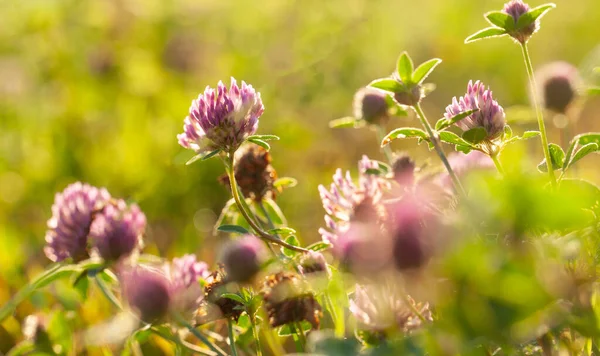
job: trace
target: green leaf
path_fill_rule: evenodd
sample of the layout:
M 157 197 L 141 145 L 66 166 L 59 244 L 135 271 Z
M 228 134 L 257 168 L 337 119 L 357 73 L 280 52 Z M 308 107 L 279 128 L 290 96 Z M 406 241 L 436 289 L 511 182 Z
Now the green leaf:
M 219 295 L 220 297 L 229 299 L 235 301 L 244 305 L 246 305 L 246 303 L 244 299 L 239 295 L 234 293 L 224 293 Z
M 273 182 L 273 186 L 278 189 L 291 188 L 296 186 L 298 182 L 295 178 L 289 177 L 282 177 L 277 179 Z
M 571 141 L 570 145 L 567 151 L 565 161 L 563 168 L 565 171 L 571 164 L 571 158 L 576 149 L 580 146 L 585 145 L 591 143 L 596 143 L 600 148 L 600 133 L 590 132 L 592 133 L 586 133 L 575 136 Z
M 554 170 L 561 169 L 563 166 L 565 157 L 565 153 L 561 147 L 553 143 L 549 143 L 548 147 L 551 160 L 552 169 Z M 547 166 L 545 158 L 537 167 L 540 172 L 547 172 Z
M 423 81 L 432 73 L 436 66 L 440 64 L 442 60 L 438 58 L 434 58 L 425 62 L 418 66 L 412 74 L 411 78 L 413 83 L 419 84 Z
M 458 145 L 463 146 L 472 147 L 472 145 L 467 141 L 463 139 L 454 133 L 449 131 L 441 131 L 443 132 L 439 132 L 439 137 L 441 141 L 450 144 Z
M 319 241 L 307 246 L 307 250 L 318 251 L 316 252 L 321 251 L 328 249 L 332 247 L 332 245 L 326 242 L 322 241 Z
M 459 145 L 455 145 L 455 149 L 457 152 L 461 152 L 465 154 L 466 154 L 470 153 L 473 149 L 473 147 L 469 146 Z
M 264 141 L 275 140 L 280 140 L 280 137 L 279 137 L 275 135 L 254 135 L 250 136 L 246 139 L 256 139 Z
M 249 234 L 250 232 L 245 228 L 241 226 L 237 225 L 222 225 L 217 228 L 218 232 L 219 231 L 230 233 Z
M 380 79 L 377 79 L 371 82 L 368 86 L 371 87 L 385 91 L 394 93 L 404 91 L 404 88 L 402 84 L 396 80 L 391 78 L 384 78 Z
M 347 116 L 349 117 L 345 117 L 337 119 L 331 120 L 329 123 L 329 127 L 332 128 L 354 128 L 356 124 L 357 120 L 355 117 L 353 117 Z
M 481 30 L 470 36 L 465 39 L 465 43 L 470 43 L 478 40 L 506 35 L 507 34 L 506 30 L 500 28 L 494 27 L 491 27 Z
M 472 109 L 474 110 L 469 110 L 458 114 L 449 119 L 443 118 L 439 120 L 436 124 L 436 130 L 442 130 L 463 119 L 470 115 L 479 110 L 480 109 Z
M 289 326 L 290 325 L 284 325 L 279 329 L 278 334 L 278 335 L 282 337 L 285 336 L 289 336 L 295 334 Z M 301 324 L 302 329 L 305 333 L 311 330 L 312 327 L 310 323 L 306 321 L 303 321 L 299 323 Z
M 262 202 L 269 216 L 275 225 L 287 225 L 286 219 L 282 211 L 275 201 L 269 198 L 265 198 Z
M 597 152 L 599 148 L 598 144 L 596 143 L 589 143 L 582 146 L 577 151 L 573 156 L 571 160 L 568 165 L 569 166 L 570 166 L 584 157 L 593 152 Z
M 279 227 L 281 228 L 270 229 L 268 232 L 271 234 L 278 234 L 284 236 L 285 236 L 297 233 L 295 232 L 297 231 L 293 229 L 288 227 Z
M 426 133 L 422 130 L 417 128 L 398 128 L 393 130 L 384 137 L 380 146 L 384 146 L 388 144 L 393 140 L 400 138 L 416 138 L 427 139 L 428 137 Z
M 294 246 L 299 246 L 299 242 L 296 236 L 294 235 L 289 235 L 285 240 L 285 242 Z M 282 251 L 285 256 L 289 257 L 293 257 L 299 253 L 298 251 L 291 250 L 284 247 L 282 247 Z
M 519 18 L 516 25 L 516 29 L 520 29 L 525 27 L 531 24 L 546 14 L 550 10 L 556 7 L 556 5 L 552 3 L 541 5 L 534 8 L 529 11 L 521 16 Z
M 503 140 L 507 140 L 513 137 L 513 133 L 512 129 L 509 125 L 505 125 L 503 131 Z
M 411 80 L 414 68 L 412 60 L 409 56 L 407 52 L 403 52 L 399 57 L 397 63 L 396 72 L 398 76 L 403 82 L 407 84 L 411 83 Z
M 523 140 L 528 139 L 539 136 L 542 134 L 538 131 L 525 131 L 521 137 Z
M 218 153 L 222 150 L 218 149 L 210 152 L 204 152 L 197 155 L 196 155 L 186 162 L 186 165 L 189 165 L 199 160 L 204 161 L 218 154 Z
M 462 138 L 468 142 L 475 144 L 477 144 L 481 142 L 487 138 L 487 131 L 482 127 L 476 127 L 467 131 L 466 131 L 462 134 Z
M 269 151 L 270 149 L 270 145 L 266 142 L 260 139 L 252 138 L 251 137 L 246 140 L 264 148 L 265 150 Z
M 497 26 L 508 31 L 513 30 L 515 26 L 515 22 L 513 17 L 506 13 L 501 11 L 493 11 L 485 14 L 484 16 L 489 23 L 495 26 Z

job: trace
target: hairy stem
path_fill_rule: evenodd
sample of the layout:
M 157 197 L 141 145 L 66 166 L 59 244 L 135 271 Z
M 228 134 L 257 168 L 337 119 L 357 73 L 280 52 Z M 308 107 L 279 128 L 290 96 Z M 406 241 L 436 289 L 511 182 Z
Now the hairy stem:
M 498 156 L 500 156 L 497 154 L 493 154 L 495 155 L 491 155 L 490 157 L 493 161 L 499 173 L 504 176 L 505 174 L 505 172 L 501 163 Z
M 386 145 L 382 147 L 382 148 L 387 160 L 390 165 L 393 165 L 393 156 L 392 151 L 389 145 Z M 379 141 L 378 143 L 380 146 L 386 134 L 385 132 L 385 128 L 384 127 L 380 125 L 376 125 L 377 135 Z
M 233 328 L 233 324 L 231 319 L 228 319 L 228 330 L 230 346 L 231 351 L 233 356 L 237 356 L 237 350 L 235 344 L 234 333 Z
M 252 332 L 254 338 L 256 342 L 256 352 L 257 356 L 262 356 L 262 352 L 259 335 L 257 330 L 257 326 L 256 325 L 255 320 L 251 320 L 251 324 Z
M 302 252 L 307 252 L 307 250 L 301 247 L 292 245 L 274 236 L 269 234 L 261 229 L 242 203 L 238 188 L 233 167 L 234 160 L 233 153 L 230 153 L 228 163 L 227 172 L 230 182 L 231 192 L 240 212 L 245 219 L 258 236 L 268 241 L 285 247 L 292 250 Z
M 425 115 L 419 103 L 413 107 L 417 115 L 423 126 L 426 130 L 430 140 L 434 148 L 440 159 L 444 165 L 453 183 L 456 192 L 463 198 L 467 196 L 458 178 L 455 173 L 451 167 L 447 158 L 440 146 L 439 141 L 437 136 L 434 132 L 431 126 L 427 120 Z
M 522 43 L 521 46 L 523 56 L 525 63 L 531 89 L 532 97 L 536 111 L 536 114 L 539 128 L 541 135 L 542 148 L 546 162 L 548 174 L 552 187 L 556 187 L 557 183 L 554 171 L 551 165 L 552 163 L 549 150 L 547 136 L 541 105 L 538 99 L 537 90 L 531 61 L 527 45 L 526 43 Z

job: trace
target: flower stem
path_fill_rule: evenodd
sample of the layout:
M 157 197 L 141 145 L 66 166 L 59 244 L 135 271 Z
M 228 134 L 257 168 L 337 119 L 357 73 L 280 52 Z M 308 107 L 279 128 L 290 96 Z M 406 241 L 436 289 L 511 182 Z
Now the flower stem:
M 257 356 L 262 356 L 262 352 L 259 335 L 258 334 L 257 327 L 255 321 L 256 320 L 251 320 L 251 323 L 252 333 L 256 343 L 256 352 Z
M 392 151 L 389 145 L 386 145 L 382 147 L 382 149 L 390 165 L 393 165 L 393 156 Z M 377 134 L 379 142 L 378 142 L 380 146 L 386 134 L 384 127 L 380 125 L 376 125 Z
M 250 215 L 242 203 L 237 184 L 233 167 L 234 159 L 232 152 L 229 156 L 228 166 L 226 168 L 230 183 L 231 191 L 234 199 L 242 215 L 258 236 L 268 241 L 285 247 L 292 250 L 302 252 L 307 252 L 307 250 L 301 247 L 292 245 L 276 237 L 269 234 L 261 229 L 256 222 Z
M 293 333 L 292 337 L 294 341 L 297 353 L 303 353 L 304 351 L 304 349 L 301 341 L 300 338 L 299 332 L 296 329 L 295 325 L 293 324 L 288 324 L 288 326 L 292 332 Z
M 233 328 L 233 324 L 231 319 L 228 319 L 228 330 L 230 345 L 231 351 L 233 356 L 237 356 L 237 350 L 235 344 L 234 333 Z
M 220 356 L 224 356 L 226 355 L 223 351 L 218 348 L 211 342 L 198 330 L 190 324 L 182 317 L 176 313 L 175 317 L 178 323 L 182 326 L 189 330 L 193 335 L 218 355 Z
M 452 169 L 445 154 L 440 146 L 439 141 L 437 136 L 434 132 L 431 126 L 427 120 L 425 115 L 419 103 L 412 107 L 415 111 L 424 128 L 425 128 L 429 137 L 430 141 L 433 145 L 435 150 L 446 169 L 453 183 L 455 189 L 460 196 L 464 198 L 466 194 L 458 178 L 455 173 Z
M 526 43 L 521 43 L 521 48 L 525 63 L 531 89 L 532 97 L 535 107 L 538 124 L 541 135 L 542 147 L 547 167 L 548 174 L 552 187 L 556 188 L 557 183 L 554 171 L 551 165 L 551 159 L 548 145 L 548 141 L 541 105 L 538 99 L 537 90 L 531 61 L 527 45 Z
M 499 173 L 504 176 L 505 174 L 505 172 L 501 163 L 498 156 L 500 155 L 496 154 L 495 155 L 491 155 L 490 157 L 493 161 Z

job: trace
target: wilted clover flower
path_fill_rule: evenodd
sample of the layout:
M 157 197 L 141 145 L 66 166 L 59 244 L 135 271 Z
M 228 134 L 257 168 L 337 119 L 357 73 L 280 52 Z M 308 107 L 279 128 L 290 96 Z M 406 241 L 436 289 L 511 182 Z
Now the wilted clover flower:
M 94 215 L 98 213 L 110 199 L 110 195 L 106 189 L 99 188 L 78 182 L 67 186 L 62 193 L 56 194 L 54 203 L 52 207 L 52 216 L 47 222 L 48 229 L 45 239 L 47 243 L 44 249 L 46 256 L 51 260 L 55 262 L 71 258 L 76 262 L 89 257 L 88 248 L 88 236 Z
M 479 110 L 475 112 L 456 123 L 462 130 L 467 131 L 472 129 L 481 127 L 485 129 L 487 135 L 485 139 L 492 140 L 497 138 L 502 135 L 506 124 L 504 111 L 497 101 L 493 100 L 492 91 L 486 88 L 482 82 L 478 81 L 474 83 L 470 81 L 467 87 L 467 93 L 458 99 L 454 97 L 451 105 L 446 106 L 445 118 L 448 120 L 463 112 L 476 109 Z
M 387 100 L 387 94 L 377 89 L 369 87 L 365 87 L 358 90 L 354 96 L 353 108 L 354 106 L 354 114 L 355 118 L 365 120 L 368 124 L 385 125 L 389 119 L 389 104 Z
M 512 0 L 505 4 L 503 11 L 514 19 L 515 24 L 517 23 L 519 18 L 530 10 L 530 8 L 527 4 L 520 0 Z M 538 21 L 533 21 L 530 25 L 509 32 L 509 35 L 521 43 L 525 43 L 538 29 Z
M 308 289 L 308 285 L 300 278 L 294 274 L 282 272 L 268 277 L 264 284 L 262 293 L 264 300 L 264 304 L 269 320 L 270 325 L 274 327 L 297 322 L 308 321 L 315 329 L 319 327 L 322 316 L 322 310 L 313 293 Z
M 251 281 L 256 274 L 260 271 L 261 266 L 265 259 L 265 251 L 263 241 L 252 235 L 245 235 L 242 239 L 233 241 L 227 244 L 224 248 L 220 259 L 224 266 L 229 281 L 244 283 Z
M 411 297 L 407 295 L 403 298 L 399 295 L 402 291 L 388 283 L 384 284 L 372 284 L 365 286 L 356 285 L 354 296 L 350 301 L 350 311 L 360 324 L 361 328 L 376 332 L 381 332 L 385 334 L 386 331 L 397 330 L 407 334 L 423 326 L 423 319 L 429 322 L 433 321 L 432 313 L 427 303 L 416 303 Z M 417 310 L 420 316 L 416 313 L 412 310 Z M 412 306 L 405 304 L 409 302 Z
M 140 248 L 142 244 L 141 238 L 146 226 L 146 217 L 136 204 L 128 205 L 122 199 L 116 200 L 118 201 L 107 203 L 100 213 L 96 215 L 90 227 L 90 240 L 102 258 L 107 261 L 115 261 L 123 257 L 131 255 L 135 250 Z
M 385 189 L 389 188 L 389 183 L 375 174 L 369 174 L 367 170 L 377 169 L 378 163 L 369 159 L 366 155 L 359 163 L 359 176 L 358 185 L 354 184 L 348 171 L 344 177 L 341 168 L 337 170 L 333 177 L 333 181 L 329 190 L 322 185 L 318 186 L 323 206 L 326 212 L 325 221 L 328 229 L 320 228 L 319 232 L 324 240 L 335 245 L 340 235 L 348 231 L 351 222 L 372 222 L 379 225 L 383 224 L 386 214 L 385 209 L 381 201 Z
M 326 260 L 322 253 L 309 250 L 307 253 L 303 254 L 298 266 L 300 274 L 305 275 L 316 273 L 324 273 L 329 276 L 330 272 Z
M 271 164 L 271 155 L 265 148 L 251 144 L 243 146 L 235 155 L 234 172 L 236 180 L 244 196 L 259 202 L 266 196 L 270 195 L 274 198 L 275 192 L 273 184 L 277 177 L 277 173 Z M 226 174 L 219 178 L 220 182 L 227 185 L 230 184 L 228 175 Z
M 226 293 L 234 293 L 238 291 L 229 287 L 236 288 L 235 284 L 227 283 L 228 277 L 225 271 L 221 264 L 218 269 L 210 274 L 206 279 L 206 284 L 204 290 L 204 298 L 198 310 L 196 319 L 198 324 L 203 324 L 223 318 L 230 318 L 237 321 L 244 310 L 243 304 L 235 300 L 222 296 Z
M 538 70 L 535 74 L 537 86 L 537 92 L 540 97 L 541 101 L 546 108 L 559 113 L 565 114 L 569 106 L 577 95 L 577 89 L 581 80 L 577 68 L 567 62 L 561 61 L 557 61 L 545 65 Z
M 238 86 L 235 79 L 231 77 L 231 84 L 229 89 L 220 81 L 216 89 L 206 87 L 204 93 L 199 95 L 197 99 L 192 101 L 189 113 L 184 122 L 184 133 L 177 135 L 179 144 L 184 147 L 199 152 L 220 149 L 228 152 L 235 151 L 245 139 L 256 132 L 258 125 L 258 119 L 262 115 L 264 108 L 260 95 L 249 85 L 242 81 L 241 87 Z

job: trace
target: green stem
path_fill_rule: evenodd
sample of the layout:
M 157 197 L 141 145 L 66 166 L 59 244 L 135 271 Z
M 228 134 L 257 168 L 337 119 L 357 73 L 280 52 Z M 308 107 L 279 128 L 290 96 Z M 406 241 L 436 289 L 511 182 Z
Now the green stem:
M 427 120 L 425 115 L 419 103 L 412 107 L 415 111 L 424 128 L 426 129 L 429 139 L 433 146 L 440 159 L 444 165 L 453 183 L 454 187 L 456 191 L 462 198 L 466 197 L 466 193 L 459 180 L 455 173 L 451 167 L 447 158 L 444 152 L 440 146 L 438 137 L 434 132 L 431 126 Z
M 557 183 L 554 171 L 551 165 L 551 159 L 548 145 L 548 141 L 541 105 L 538 99 L 537 89 L 534 76 L 532 64 L 527 45 L 526 43 L 522 43 L 521 48 L 525 63 L 531 89 L 532 97 L 535 107 L 538 124 L 541 135 L 542 147 L 547 167 L 548 174 L 552 187 L 556 188 Z
M 306 342 L 306 337 L 304 333 L 304 331 L 302 327 L 301 323 L 297 322 L 299 323 L 296 323 L 298 334 L 300 340 L 304 346 L 305 348 Z
M 493 161 L 499 173 L 504 176 L 505 174 L 505 172 L 501 163 L 498 156 L 500 155 L 496 154 L 495 155 L 491 155 L 490 157 Z
M 261 229 L 253 218 L 243 206 L 238 189 L 237 180 L 236 182 L 233 166 L 234 162 L 233 153 L 230 153 L 227 168 L 227 172 L 229 179 L 232 194 L 240 212 L 245 219 L 258 236 L 268 241 L 285 247 L 292 250 L 302 252 L 307 252 L 307 250 L 298 246 L 292 245 L 276 237 L 269 234 Z
M 393 165 L 393 154 L 391 149 L 389 145 L 386 145 L 382 147 L 382 149 L 390 165 Z M 385 132 L 385 128 L 384 127 L 380 125 L 376 125 L 377 135 L 379 140 L 379 144 L 380 146 L 386 134 Z
M 288 326 L 292 332 L 293 333 L 292 337 L 294 341 L 297 353 L 303 353 L 304 351 L 302 343 L 300 340 L 300 338 L 299 334 L 294 325 L 295 324 L 289 324 Z
M 237 350 L 235 345 L 235 341 L 233 327 L 232 319 L 228 318 L 228 331 L 230 344 L 230 348 L 233 356 L 237 356 Z
M 107 300 L 111 302 L 111 304 L 117 308 L 117 309 L 121 310 L 123 309 L 121 304 L 114 294 L 112 292 L 105 282 L 99 275 L 100 274 L 96 274 L 94 278 L 96 283 L 100 290 Z
M 261 211 L 265 216 L 269 227 L 271 229 L 275 229 L 275 226 L 270 216 L 264 205 L 263 200 L 259 201 L 257 205 L 258 205 Z M 273 255 L 274 255 L 281 259 L 287 259 L 287 258 L 283 253 L 279 252 L 279 253 L 274 250 L 272 246 L 268 243 L 267 244 L 268 246 Z M 274 235 L 278 238 L 280 237 L 276 235 Z M 261 222 L 264 224 L 264 221 Z
M 253 319 L 251 323 L 252 332 L 253 336 L 256 341 L 256 350 L 257 356 L 262 356 L 262 351 L 261 347 L 260 340 L 255 322 Z
M 208 347 L 218 355 L 225 356 L 226 354 L 215 345 L 206 338 L 202 333 L 187 322 L 184 318 L 179 315 L 175 315 L 175 318 L 179 324 L 189 330 L 194 336 Z

